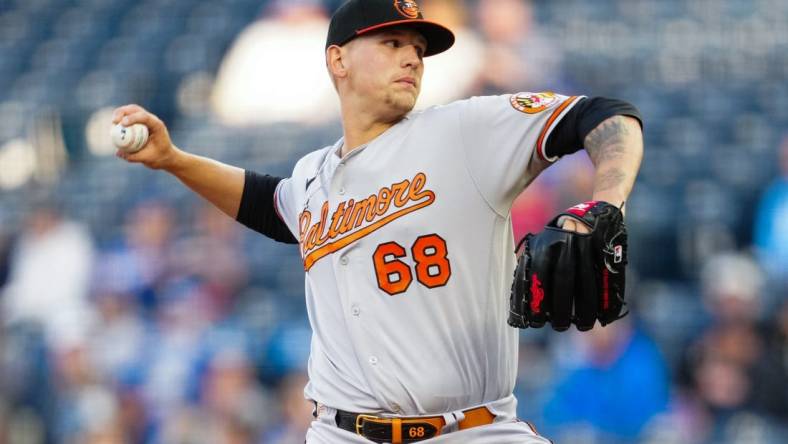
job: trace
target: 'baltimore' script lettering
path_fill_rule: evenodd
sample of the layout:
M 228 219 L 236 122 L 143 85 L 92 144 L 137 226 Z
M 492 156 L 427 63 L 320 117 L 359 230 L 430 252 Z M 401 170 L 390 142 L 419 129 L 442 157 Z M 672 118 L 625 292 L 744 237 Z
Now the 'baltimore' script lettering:
M 377 193 L 360 200 L 350 199 L 339 203 L 331 213 L 328 200 L 322 204 L 319 220 L 312 224 L 312 213 L 305 209 L 299 216 L 300 243 L 306 271 L 319 259 L 340 249 L 365 236 L 396 219 L 433 203 L 435 199 L 435 192 L 424 189 L 427 179 L 426 175 L 420 172 L 413 177 L 380 189 Z

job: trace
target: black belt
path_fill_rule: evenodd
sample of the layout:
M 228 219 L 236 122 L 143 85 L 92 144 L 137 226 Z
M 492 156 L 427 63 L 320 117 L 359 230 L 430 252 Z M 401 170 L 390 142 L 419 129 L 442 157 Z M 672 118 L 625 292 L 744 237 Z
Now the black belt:
M 406 444 L 422 441 L 440 435 L 443 428 L 447 423 L 442 416 L 389 418 L 365 414 L 354 413 L 338 410 L 335 419 L 338 427 L 342 429 L 361 436 L 371 441 L 378 443 Z M 464 418 L 458 422 L 458 429 L 464 429 L 492 423 L 495 417 L 485 406 L 463 411 Z
M 417 442 L 431 438 L 440 434 L 440 429 L 435 422 L 414 418 L 384 418 L 368 415 L 352 413 L 338 410 L 336 417 L 337 426 L 343 429 L 362 436 L 371 441 L 378 443 L 404 444 Z

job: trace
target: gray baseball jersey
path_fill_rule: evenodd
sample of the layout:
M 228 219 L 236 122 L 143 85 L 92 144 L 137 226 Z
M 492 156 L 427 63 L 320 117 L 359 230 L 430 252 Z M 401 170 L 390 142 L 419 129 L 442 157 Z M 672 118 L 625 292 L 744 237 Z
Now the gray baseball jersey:
M 507 326 L 509 288 L 515 261 L 510 209 L 515 198 L 550 160 L 544 155 L 545 141 L 556 124 L 580 98 L 547 93 L 521 93 L 513 95 L 477 97 L 412 113 L 372 141 L 340 158 L 343 141 L 309 154 L 296 163 L 292 176 L 279 184 L 274 197 L 278 213 L 299 242 L 305 270 L 306 305 L 313 333 L 306 396 L 328 407 L 347 411 L 408 415 L 433 415 L 484 405 L 503 418 L 515 417 L 516 403 L 512 394 L 516 377 L 518 330 Z

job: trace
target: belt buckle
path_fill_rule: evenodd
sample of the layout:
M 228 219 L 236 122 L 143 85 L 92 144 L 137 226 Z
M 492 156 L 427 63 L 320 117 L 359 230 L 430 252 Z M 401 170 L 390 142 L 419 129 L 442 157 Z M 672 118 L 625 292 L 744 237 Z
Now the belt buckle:
M 360 414 L 356 418 L 355 429 L 357 434 L 363 436 L 363 429 L 364 421 L 369 420 L 376 420 L 380 418 L 372 415 Z

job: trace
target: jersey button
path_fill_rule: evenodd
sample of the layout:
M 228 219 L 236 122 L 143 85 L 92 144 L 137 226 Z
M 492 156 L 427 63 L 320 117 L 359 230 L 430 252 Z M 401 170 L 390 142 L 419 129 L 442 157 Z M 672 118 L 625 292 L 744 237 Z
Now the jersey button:
M 371 356 L 368 361 L 370 365 L 374 366 L 377 365 L 378 361 L 378 358 L 375 356 Z
M 359 316 L 361 311 L 359 307 L 355 305 L 351 307 L 351 312 L 353 316 Z
M 393 412 L 396 413 L 401 413 L 402 411 L 400 405 L 399 405 L 396 403 L 392 403 L 391 406 Z
M 340 259 L 340 263 L 343 265 L 347 265 L 348 263 L 348 258 L 345 256 L 344 256 Z
M 345 194 L 345 190 L 344 187 L 340 187 L 339 191 L 338 189 L 338 193 L 339 195 L 343 195 Z

